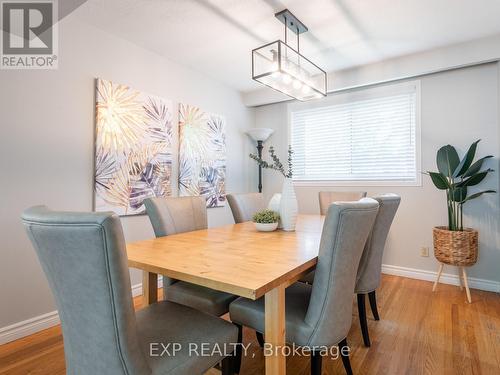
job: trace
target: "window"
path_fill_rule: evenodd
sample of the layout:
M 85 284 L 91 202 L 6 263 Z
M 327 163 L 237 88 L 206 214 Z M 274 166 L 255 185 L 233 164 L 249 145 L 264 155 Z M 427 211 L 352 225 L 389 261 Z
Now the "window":
M 294 103 L 289 106 L 290 133 L 291 141 L 294 152 L 293 179 L 297 184 L 374 185 L 420 185 L 419 138 L 419 81 L 398 84 L 333 95 L 324 100 L 315 102 Z

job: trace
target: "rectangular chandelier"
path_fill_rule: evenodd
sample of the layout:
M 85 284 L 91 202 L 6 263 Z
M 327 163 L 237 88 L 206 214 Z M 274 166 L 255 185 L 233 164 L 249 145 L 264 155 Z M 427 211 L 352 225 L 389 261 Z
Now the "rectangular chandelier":
M 293 32 L 297 34 L 297 49 L 299 48 L 298 37 L 301 32 L 307 31 L 306 27 L 294 16 L 287 9 L 276 14 L 276 17 L 282 21 L 285 25 L 285 42 L 278 40 L 255 49 L 252 52 L 252 78 L 257 81 L 265 85 L 283 93 L 293 98 L 303 101 L 325 97 L 327 93 L 327 76 L 325 71 L 324 71 L 286 43 L 286 31 L 289 27 Z

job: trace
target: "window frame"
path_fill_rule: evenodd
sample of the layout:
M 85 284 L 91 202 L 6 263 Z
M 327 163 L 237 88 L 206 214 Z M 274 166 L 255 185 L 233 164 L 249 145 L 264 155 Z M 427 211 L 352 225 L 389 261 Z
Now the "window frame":
M 294 186 L 328 187 L 337 186 L 342 187 L 351 186 L 355 187 L 364 186 L 384 186 L 401 187 L 399 186 L 415 187 L 422 186 L 421 157 L 421 89 L 420 80 L 413 80 L 400 83 L 385 84 L 360 88 L 342 90 L 328 94 L 327 98 L 312 102 L 292 102 L 287 105 L 287 140 L 290 145 L 292 135 L 291 112 L 298 110 L 324 106 L 330 104 L 332 105 L 362 100 L 384 95 L 382 94 L 394 95 L 411 87 L 415 87 L 415 151 L 416 173 L 415 180 L 407 181 L 409 180 L 293 180 Z

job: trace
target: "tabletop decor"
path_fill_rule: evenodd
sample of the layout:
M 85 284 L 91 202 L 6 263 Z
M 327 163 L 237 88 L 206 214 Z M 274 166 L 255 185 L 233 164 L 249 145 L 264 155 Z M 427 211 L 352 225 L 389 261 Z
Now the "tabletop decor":
M 273 231 L 277 229 L 280 216 L 277 212 L 267 209 L 254 213 L 253 220 L 255 226 L 258 231 L 266 232 Z
M 223 116 L 206 112 L 195 106 L 180 103 L 179 108 L 179 196 L 205 196 L 208 208 L 224 206 L 226 201 L 225 190 L 226 160 L 226 135 L 225 131 L 226 122 Z
M 281 224 L 284 231 L 294 231 L 295 228 L 298 210 L 298 206 L 292 179 L 293 174 L 292 167 L 292 159 L 293 151 L 290 145 L 288 149 L 287 166 L 285 170 L 285 167 L 276 154 L 273 146 L 270 146 L 269 153 L 272 162 L 267 162 L 257 155 L 250 153 L 250 157 L 255 160 L 262 168 L 275 170 L 282 174 L 284 178 L 280 203 L 280 212 Z
M 437 153 L 437 162 L 438 172 L 427 172 L 433 183 L 438 189 L 446 191 L 448 215 L 448 226 L 438 226 L 433 229 L 434 253 L 436 258 L 440 263 L 437 279 L 432 290 L 436 289 L 444 264 L 458 266 L 461 271 L 466 288 L 468 301 L 471 302 L 465 266 L 471 266 L 476 263 L 478 256 L 478 230 L 463 227 L 463 204 L 486 193 L 495 193 L 495 190 L 485 190 L 470 194 L 468 188 L 480 184 L 492 169 L 488 168 L 482 170 L 483 162 L 493 156 L 489 155 L 479 159 L 473 163 L 477 147 L 480 139 L 470 146 L 465 156 L 460 160 L 456 149 L 450 145 L 442 146 Z
M 97 78 L 96 91 L 96 120 L 94 205 L 96 211 L 113 211 L 122 216 L 145 213 L 143 200 L 150 197 L 171 195 L 172 153 L 172 123 L 173 107 L 171 101 L 141 92 L 124 85 Z

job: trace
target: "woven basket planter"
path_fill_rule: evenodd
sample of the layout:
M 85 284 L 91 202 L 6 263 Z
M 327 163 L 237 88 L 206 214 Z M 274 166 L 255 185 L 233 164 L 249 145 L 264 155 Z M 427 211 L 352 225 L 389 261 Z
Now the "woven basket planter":
M 478 233 L 476 230 L 469 228 L 464 228 L 464 231 L 451 231 L 446 228 L 448 227 L 435 227 L 433 230 L 434 254 L 437 260 L 442 263 L 457 266 L 471 266 L 477 262 L 478 254 Z

